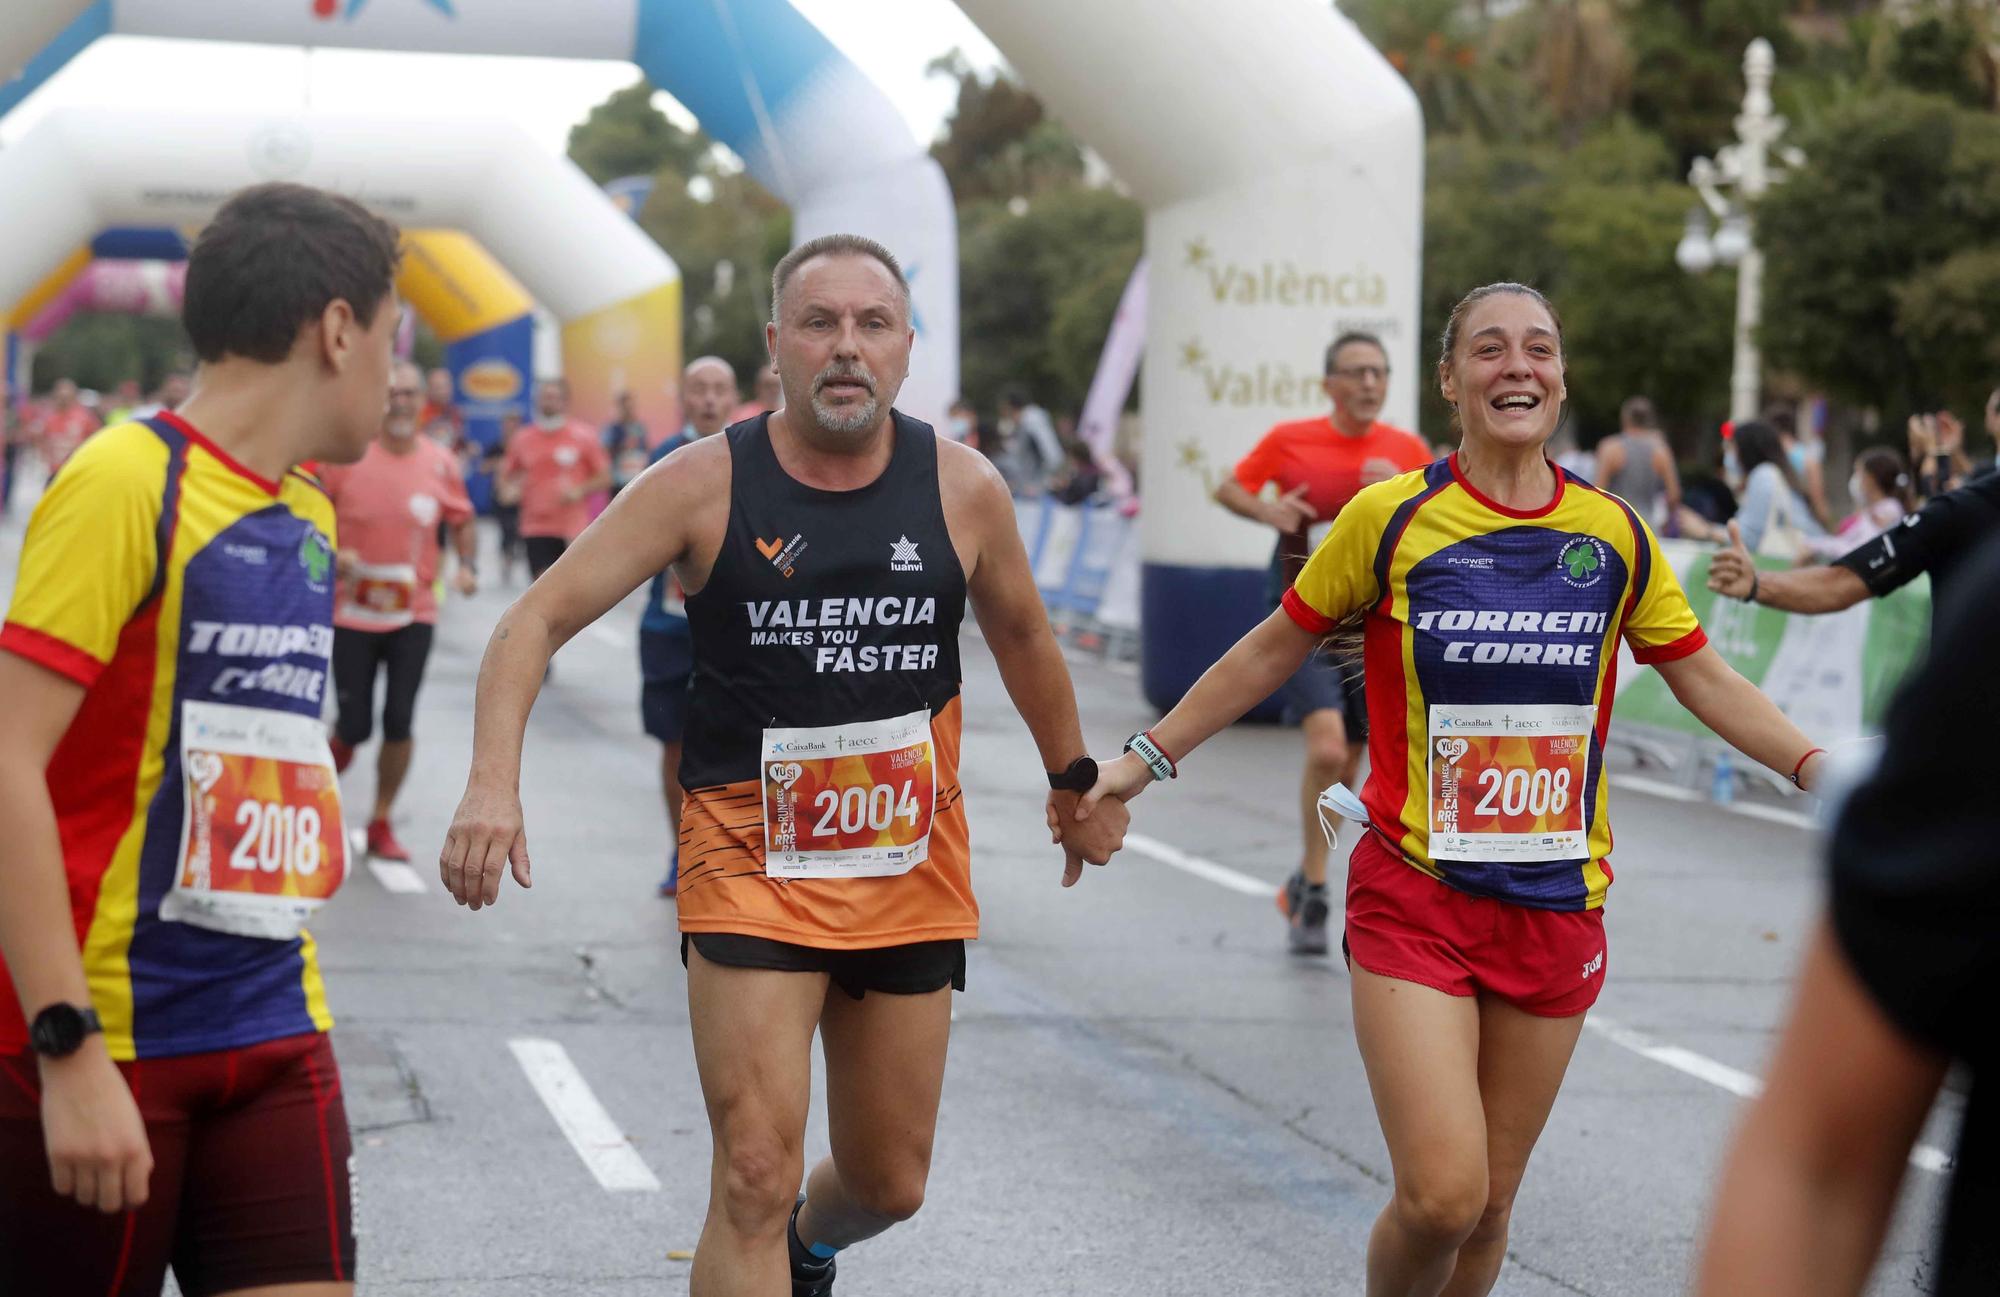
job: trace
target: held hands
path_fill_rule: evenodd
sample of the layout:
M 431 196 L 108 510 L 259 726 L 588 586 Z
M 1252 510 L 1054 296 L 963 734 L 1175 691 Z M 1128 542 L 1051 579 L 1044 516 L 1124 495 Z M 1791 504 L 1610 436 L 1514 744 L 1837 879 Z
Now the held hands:
M 1077 815 L 1081 795 L 1070 791 L 1059 790 L 1050 792 L 1045 811 L 1053 842 L 1061 844 L 1065 851 L 1064 887 L 1073 886 L 1081 878 L 1083 862 L 1103 866 L 1122 847 L 1130 816 L 1121 802 L 1098 813 L 1086 822 Z
M 502 876 L 510 862 L 514 879 L 524 889 L 531 887 L 531 868 L 518 792 L 470 782 L 455 816 L 440 858 L 441 882 L 457 902 L 474 910 L 497 902 Z
M 1099 778 L 1093 789 L 1081 796 L 1064 792 L 1051 793 L 1047 817 L 1053 840 L 1064 845 L 1067 858 L 1063 886 L 1074 885 L 1081 873 L 1081 860 L 1103 865 L 1122 846 L 1131 817 L 1125 803 L 1153 781 L 1152 773 L 1143 760 L 1127 752 L 1114 761 L 1099 763 Z
M 143 1120 L 124 1078 L 106 1052 L 100 1035 L 87 1038 L 83 1049 L 67 1058 L 43 1060 L 41 1113 L 54 1192 L 108 1214 L 139 1208 L 147 1201 L 153 1160 Z
M 1735 599 L 1748 598 L 1756 579 L 1756 567 L 1742 540 L 1737 523 L 1732 519 L 1728 524 L 1729 545 L 1711 556 L 1707 585 L 1711 591 Z
M 1281 532 L 1293 533 L 1305 530 L 1311 521 L 1317 520 L 1319 513 L 1305 500 L 1309 490 L 1306 485 L 1302 484 L 1263 507 L 1264 521 Z

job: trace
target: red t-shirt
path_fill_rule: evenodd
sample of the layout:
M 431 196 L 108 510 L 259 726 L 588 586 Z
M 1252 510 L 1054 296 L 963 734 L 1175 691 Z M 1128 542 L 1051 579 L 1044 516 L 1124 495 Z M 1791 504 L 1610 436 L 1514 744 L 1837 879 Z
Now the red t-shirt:
M 566 501 L 563 494 L 608 471 L 610 460 L 596 432 L 579 422 L 571 421 L 553 431 L 534 425 L 523 426 L 509 445 L 502 468 L 503 475 L 521 479 L 520 534 L 524 537 L 556 537 L 572 542 L 587 527 L 591 517 L 587 495 Z
M 1254 495 L 1270 481 L 1285 495 L 1303 484 L 1307 489 L 1306 501 L 1317 514 L 1317 525 L 1328 524 L 1365 485 L 1362 474 L 1365 463 L 1376 458 L 1390 462 L 1399 473 L 1421 468 L 1433 460 L 1425 444 L 1413 434 L 1377 420 L 1361 436 L 1347 436 L 1334 426 L 1329 415 L 1277 424 L 1234 466 L 1235 481 Z M 1307 534 L 1299 533 L 1282 538 L 1278 554 L 1288 567 L 1287 578 L 1296 577 L 1296 569 L 1308 555 Z
M 99 418 L 85 406 L 77 405 L 61 411 L 52 409 L 47 411 L 40 422 L 39 431 L 43 456 L 50 472 L 59 469 L 84 441 L 101 426 Z
M 435 623 L 438 609 L 434 587 L 439 561 L 439 522 L 462 523 L 474 513 L 453 454 L 430 439 L 416 434 L 408 454 L 394 454 L 377 440 L 354 465 L 322 467 L 319 475 L 335 505 L 340 550 L 354 553 L 364 567 L 357 575 L 343 578 L 335 594 L 335 625 L 349 630 L 385 631 L 410 622 Z

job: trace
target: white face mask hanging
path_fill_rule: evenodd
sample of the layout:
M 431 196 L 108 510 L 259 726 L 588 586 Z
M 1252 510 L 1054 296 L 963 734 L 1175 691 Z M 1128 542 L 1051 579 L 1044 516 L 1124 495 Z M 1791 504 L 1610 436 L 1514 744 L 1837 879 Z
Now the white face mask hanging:
M 1335 819 L 1345 819 L 1367 824 L 1368 813 L 1357 795 L 1343 783 L 1336 783 L 1323 790 L 1318 796 L 1316 810 L 1322 830 L 1331 849 L 1337 848 L 1338 842 Z

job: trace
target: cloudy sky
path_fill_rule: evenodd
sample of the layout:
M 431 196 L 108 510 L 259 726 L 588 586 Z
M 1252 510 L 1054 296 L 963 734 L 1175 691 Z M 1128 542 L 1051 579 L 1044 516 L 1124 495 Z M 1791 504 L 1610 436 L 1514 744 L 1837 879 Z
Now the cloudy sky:
M 11 143 L 51 108 L 70 105 L 123 106 L 163 109 L 314 109 L 318 111 L 504 117 L 517 121 L 553 152 L 562 152 L 569 128 L 607 95 L 638 77 L 636 67 L 619 62 L 448 56 L 227 45 L 113 36 L 96 43 L 0 123 L 0 144 Z M 923 67 L 933 58 L 957 46 L 979 67 L 999 63 L 997 51 L 949 0 L 792 0 L 901 110 L 919 140 L 932 140 L 950 108 L 954 91 L 945 78 L 926 78 Z

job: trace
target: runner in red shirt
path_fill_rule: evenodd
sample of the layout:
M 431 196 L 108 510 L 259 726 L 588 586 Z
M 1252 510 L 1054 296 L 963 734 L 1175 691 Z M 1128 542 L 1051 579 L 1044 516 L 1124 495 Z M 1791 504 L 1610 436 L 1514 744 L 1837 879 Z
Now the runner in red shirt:
M 38 422 L 37 434 L 48 473 L 53 476 L 88 437 L 102 426 L 98 416 L 78 401 L 78 388 L 74 381 L 66 378 L 57 381 L 52 390 L 51 403 Z
M 420 434 L 415 414 L 421 393 L 419 368 L 405 361 L 392 371 L 389 411 L 380 434 L 357 464 L 322 468 L 321 478 L 334 502 L 340 537 L 332 661 L 339 712 L 333 746 L 336 768 L 344 772 L 357 748 L 372 736 L 375 680 L 387 668 L 374 807 L 367 829 L 368 853 L 383 860 L 407 861 L 410 857 L 391 831 L 390 814 L 412 759 L 415 702 L 436 627 L 440 521 L 451 528 L 457 557 L 456 588 L 466 596 L 477 592 L 474 513 L 452 451 Z
M 1217 501 L 1236 514 L 1276 529 L 1278 537 L 1272 560 L 1269 601 L 1274 609 L 1337 514 L 1365 486 L 1427 464 L 1432 454 L 1417 436 L 1376 420 L 1386 397 L 1389 366 L 1385 348 L 1375 335 L 1349 331 L 1336 338 L 1326 351 L 1324 387 L 1334 405 L 1331 415 L 1276 424 L 1240 462 L 1214 495 Z M 1290 949 L 1299 954 L 1324 954 L 1328 951 L 1327 848 L 1315 810 L 1320 791 L 1337 782 L 1355 786 L 1368 725 L 1360 662 L 1344 663 L 1322 652 L 1314 655 L 1284 685 L 1285 722 L 1303 726 L 1307 756 L 1302 785 L 1302 853 L 1300 869 L 1279 893 L 1278 904 L 1288 921 Z M 1279 498 L 1265 501 L 1259 494 L 1267 483 L 1275 483 Z
M 519 492 L 520 528 L 532 577 L 538 577 L 552 565 L 590 522 L 588 499 L 592 493 L 606 489 L 611 481 L 611 463 L 595 430 L 567 417 L 568 392 L 565 380 L 544 380 L 536 390 L 536 419 L 532 426 L 523 428 L 510 445 L 501 472 L 510 489 Z

